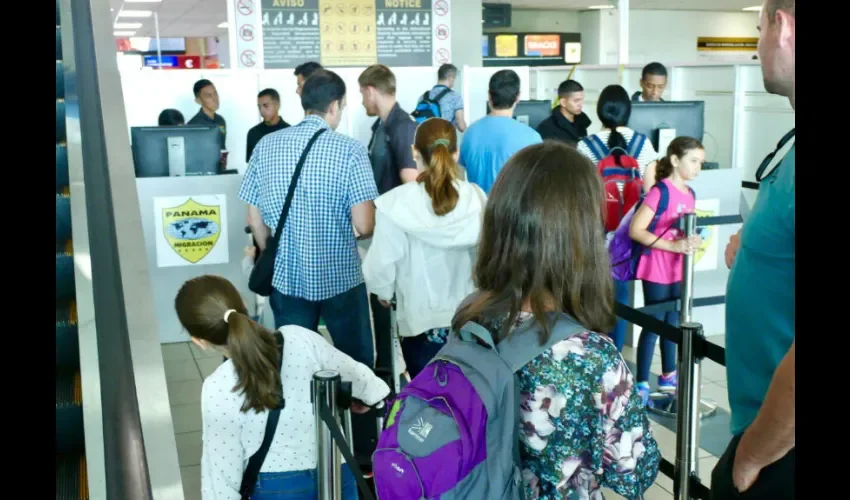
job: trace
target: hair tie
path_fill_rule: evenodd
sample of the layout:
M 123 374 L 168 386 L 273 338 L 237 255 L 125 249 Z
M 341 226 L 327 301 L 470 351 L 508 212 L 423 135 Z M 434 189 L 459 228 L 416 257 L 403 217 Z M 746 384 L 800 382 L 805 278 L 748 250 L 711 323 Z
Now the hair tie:
M 446 146 L 447 148 L 451 146 L 451 141 L 445 138 L 441 138 L 436 140 L 429 146 L 429 152 L 435 149 L 437 146 L 442 145 Z
M 228 309 L 224 314 L 223 318 L 225 323 L 228 323 L 229 316 L 237 310 L 233 309 Z

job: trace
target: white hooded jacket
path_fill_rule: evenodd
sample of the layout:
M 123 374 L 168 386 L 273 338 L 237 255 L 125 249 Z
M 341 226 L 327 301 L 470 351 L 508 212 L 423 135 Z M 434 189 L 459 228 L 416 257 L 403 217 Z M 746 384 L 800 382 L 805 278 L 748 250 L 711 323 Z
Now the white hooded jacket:
M 389 301 L 395 293 L 397 304 L 397 320 L 399 336 L 415 336 L 434 328 L 448 327 L 460 302 L 474 291 L 472 270 L 476 255 L 486 197 L 482 189 L 473 183 L 457 180 L 454 184 L 460 195 L 455 209 L 443 216 L 437 216 L 434 212 L 431 200 L 422 184 L 415 182 L 401 185 L 376 199 L 376 222 L 375 231 L 363 265 L 363 271 L 367 289 L 381 299 Z

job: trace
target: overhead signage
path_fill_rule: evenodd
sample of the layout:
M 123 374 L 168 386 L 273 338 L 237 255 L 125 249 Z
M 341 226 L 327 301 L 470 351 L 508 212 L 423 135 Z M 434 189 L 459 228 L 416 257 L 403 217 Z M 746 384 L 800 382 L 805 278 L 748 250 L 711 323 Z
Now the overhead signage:
M 144 60 L 143 64 L 145 67 L 164 68 L 175 68 L 179 65 L 177 56 L 163 56 L 161 57 L 154 55 L 150 56 L 144 56 Z
M 485 34 L 482 41 L 483 66 L 512 66 L 516 65 L 539 66 L 553 66 L 579 64 L 581 60 L 581 37 L 579 33 L 493 33 Z
M 550 57 L 559 57 L 561 49 L 560 46 L 561 43 L 559 35 L 525 35 L 525 56 Z
M 393 67 L 431 66 L 451 61 L 451 0 L 229 0 L 230 19 L 234 20 L 230 27 L 231 54 L 235 57 L 236 67 L 247 69 L 291 69 L 305 62 L 315 61 L 326 67 L 355 67 L 381 63 Z

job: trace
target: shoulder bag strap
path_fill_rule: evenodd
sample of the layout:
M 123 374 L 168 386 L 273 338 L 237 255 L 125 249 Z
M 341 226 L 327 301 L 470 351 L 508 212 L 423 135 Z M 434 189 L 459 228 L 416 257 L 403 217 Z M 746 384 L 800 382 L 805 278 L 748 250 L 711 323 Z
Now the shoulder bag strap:
M 320 135 L 327 131 L 325 127 L 315 133 L 310 139 L 300 157 L 295 169 L 281 213 L 275 232 L 274 241 L 279 242 L 285 222 L 287 218 L 296 186 L 300 177 L 301 172 L 307 156 L 316 141 Z
M 281 410 L 285 407 L 285 402 L 281 385 L 280 390 L 281 398 L 279 406 L 269 412 L 264 433 L 263 441 L 258 451 L 250 457 L 246 468 L 243 474 L 240 490 L 241 500 L 249 500 L 253 492 L 259 476 L 260 470 L 266 457 L 275 434 L 279 419 Z M 283 358 L 283 339 L 282 335 L 278 331 L 275 335 L 278 347 L 279 356 L 278 369 L 280 371 Z

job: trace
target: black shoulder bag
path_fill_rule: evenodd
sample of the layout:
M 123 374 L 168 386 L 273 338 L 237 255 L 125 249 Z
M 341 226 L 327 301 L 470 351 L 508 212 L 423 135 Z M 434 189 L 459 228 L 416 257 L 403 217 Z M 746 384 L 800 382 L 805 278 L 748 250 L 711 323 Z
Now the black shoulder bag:
M 274 236 L 269 236 L 266 242 L 265 250 L 260 253 L 250 274 L 248 285 L 251 291 L 264 297 L 268 297 L 272 294 L 273 288 L 272 282 L 274 274 L 274 267 L 282 231 L 286 221 L 296 187 L 305 161 L 308 154 L 318 137 L 328 129 L 324 128 L 315 133 L 307 144 L 299 159 L 295 169 L 275 232 Z
M 281 410 L 285 407 L 285 401 L 281 384 L 280 389 L 281 398 L 278 407 L 268 412 L 268 416 L 264 433 L 263 441 L 258 451 L 250 457 L 249 461 L 243 475 L 240 490 L 241 500 L 250 500 L 257 482 L 261 468 L 269 450 L 272 441 L 278 424 Z M 278 331 L 275 335 L 278 346 L 279 358 L 278 369 L 280 373 L 283 356 L 283 336 Z

